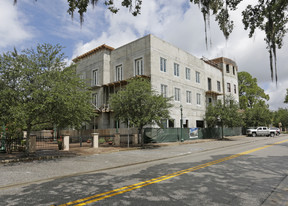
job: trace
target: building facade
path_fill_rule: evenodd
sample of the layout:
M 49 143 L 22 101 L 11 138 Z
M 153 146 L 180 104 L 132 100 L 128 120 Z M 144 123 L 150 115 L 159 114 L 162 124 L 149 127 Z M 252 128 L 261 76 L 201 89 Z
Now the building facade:
M 237 74 L 238 70 L 236 63 L 230 59 L 222 57 L 210 60 L 204 58 L 200 59 L 158 38 L 152 35 L 148 35 L 115 49 L 106 45 L 102 45 L 84 54 L 77 57 L 73 60 L 77 65 L 77 72 L 87 83 L 91 87 L 92 93 L 92 103 L 99 114 L 98 118 L 90 125 L 86 125 L 90 129 L 94 127 L 99 129 L 112 128 L 116 128 L 116 122 L 109 107 L 109 95 L 115 92 L 127 84 L 127 80 L 136 76 L 141 76 L 149 78 L 153 88 L 164 96 L 169 97 L 173 97 L 173 106 L 170 111 L 170 120 L 163 120 L 164 127 L 180 127 L 180 120 L 181 118 L 180 107 L 182 107 L 183 115 L 183 126 L 188 128 L 197 127 L 204 127 L 204 118 L 207 104 L 222 100 L 227 95 L 232 96 L 237 102 L 239 101 L 238 84 Z M 119 127 L 126 127 L 123 124 Z

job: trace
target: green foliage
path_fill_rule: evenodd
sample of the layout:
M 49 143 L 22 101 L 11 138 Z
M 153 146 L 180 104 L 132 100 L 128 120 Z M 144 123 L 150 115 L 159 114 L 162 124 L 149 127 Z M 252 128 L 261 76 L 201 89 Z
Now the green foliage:
M 88 5 L 90 4 L 94 7 L 98 2 L 100 0 L 67 0 L 69 5 L 69 8 L 67 12 L 71 15 L 72 19 L 75 11 L 76 9 L 80 16 L 80 19 L 81 25 L 84 21 L 84 14 L 85 12 L 86 14 Z M 133 16 L 137 16 L 141 12 L 141 8 L 142 0 L 135 0 L 134 2 L 131 0 L 122 0 L 121 5 L 124 7 L 129 8 L 129 10 Z M 104 3 L 108 8 L 111 12 L 116 14 L 119 10 L 119 8 L 115 6 L 114 1 L 112 0 L 104 0 Z
M 207 45 L 207 35 L 206 28 L 207 22 L 209 27 L 210 15 L 215 15 L 215 19 L 218 23 L 219 27 L 227 40 L 232 31 L 234 27 L 234 24 L 230 17 L 229 11 L 234 10 L 236 10 L 237 6 L 242 0 L 233 0 L 229 1 L 219 0 L 214 1 L 210 0 L 190 0 L 190 2 L 198 5 L 201 9 L 202 15 L 203 13 L 203 18 L 205 23 L 206 43 Z
M 55 124 L 59 127 L 65 127 L 69 125 L 74 126 L 79 126 L 84 120 L 89 120 L 92 113 L 92 107 L 89 102 L 90 98 L 90 93 L 88 92 L 85 84 L 76 74 L 74 66 L 65 68 L 64 55 L 61 51 L 62 47 L 58 45 L 54 46 L 47 44 L 43 44 L 34 49 L 26 49 L 20 54 L 16 51 L 0 55 L 0 97 L 1 95 L 0 110 L 1 114 L 0 118 L 0 122 L 16 125 L 16 127 L 27 130 L 27 135 L 29 139 L 31 128 L 40 124 Z
M 272 113 L 269 109 L 269 106 L 264 103 L 266 102 L 262 101 L 260 101 L 255 104 L 254 104 L 253 108 L 248 108 L 245 110 L 244 117 L 245 126 L 248 127 L 267 126 L 269 126 L 271 123 L 273 118 L 273 114 Z
M 244 118 L 245 126 L 248 127 L 267 126 L 271 123 L 272 119 L 272 114 L 269 109 L 269 105 L 268 105 L 264 102 L 269 99 L 269 95 L 265 93 L 263 89 L 259 87 L 257 83 L 257 79 L 252 77 L 248 72 L 240 72 L 238 73 L 239 95 L 240 109 L 244 109 Z
M 288 103 L 288 89 L 286 89 L 286 94 L 285 98 L 284 103 Z
M 276 84 L 278 79 L 277 74 L 277 66 L 276 59 L 277 61 L 276 48 L 281 49 L 283 43 L 283 39 L 285 36 L 287 31 L 288 13 L 288 0 L 277 0 L 279 1 L 271 0 L 264 1 L 262 0 L 258 0 L 258 3 L 253 6 L 249 4 L 246 8 L 242 13 L 243 18 L 242 21 L 244 25 L 245 30 L 250 29 L 249 37 L 252 37 L 256 29 L 261 30 L 265 32 L 266 36 L 265 40 L 269 54 L 271 76 L 272 82 L 274 79 L 274 72 L 275 74 Z M 215 19 L 218 23 L 219 27 L 226 39 L 228 39 L 229 35 L 232 33 L 234 25 L 232 20 L 230 20 L 230 12 L 236 10 L 238 6 L 243 0 L 190 0 L 193 4 L 198 4 L 203 14 L 205 24 L 206 46 L 207 44 L 207 35 L 206 28 L 207 20 L 209 26 L 209 17 L 211 14 L 215 15 Z
M 140 130 L 147 124 L 153 124 L 155 121 L 160 127 L 162 119 L 169 119 L 169 108 L 173 106 L 169 102 L 171 98 L 166 98 L 161 95 L 157 94 L 154 90 L 152 90 L 150 82 L 148 80 L 141 78 L 135 78 L 129 81 L 128 80 L 128 85 L 123 89 L 116 93 L 111 95 L 110 100 L 110 104 L 115 114 L 115 118 L 125 122 L 129 121 L 130 124 L 136 127 Z
M 281 49 L 283 43 L 283 39 L 287 31 L 286 27 L 288 20 L 288 0 L 277 0 L 279 1 L 272 0 L 268 0 L 264 2 L 263 0 L 259 0 L 255 6 L 248 5 L 246 9 L 243 12 L 243 22 L 246 29 L 250 29 L 249 37 L 252 37 L 256 29 L 259 29 L 265 32 L 266 36 L 265 40 L 269 54 L 270 61 L 271 79 L 274 80 L 274 69 L 275 71 L 275 77 L 276 83 L 278 79 L 277 75 L 276 56 L 276 48 Z
M 279 127 L 279 123 L 281 123 L 283 128 L 288 128 L 288 109 L 286 108 L 279 108 L 278 111 L 275 111 L 273 116 L 274 116 L 273 124 L 275 127 Z
M 46 101 L 46 109 L 50 111 L 50 121 L 58 127 L 63 128 L 69 126 L 74 126 L 78 128 L 81 126 L 84 121 L 89 121 L 92 116 L 91 97 L 90 93 L 84 81 L 80 80 L 75 70 L 75 66 L 71 66 L 66 68 L 62 71 L 53 73 L 51 77 L 54 81 L 53 86 L 49 92 Z
M 238 75 L 239 95 L 240 109 L 242 109 L 253 108 L 255 104 L 259 103 L 260 101 L 269 100 L 269 95 L 265 93 L 263 89 L 259 87 L 257 83 L 257 79 L 252 77 L 248 72 L 239 72 Z
M 239 110 L 239 108 L 238 103 L 234 101 L 231 97 L 230 98 L 229 96 L 225 98 L 225 104 L 224 104 L 220 101 L 218 101 L 216 105 L 210 104 L 208 106 L 205 115 L 205 120 L 207 124 L 208 127 L 215 127 L 215 126 L 223 124 L 223 126 L 230 127 L 236 127 L 241 126 L 243 125 L 242 114 Z

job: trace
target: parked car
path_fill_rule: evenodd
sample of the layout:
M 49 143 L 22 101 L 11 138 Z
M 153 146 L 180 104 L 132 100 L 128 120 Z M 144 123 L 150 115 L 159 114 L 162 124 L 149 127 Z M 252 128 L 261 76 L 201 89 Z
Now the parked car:
M 277 135 L 277 131 L 276 130 L 272 130 L 271 128 L 271 130 L 267 127 L 260 126 L 260 127 L 255 128 L 257 129 L 251 128 L 246 130 L 247 137 L 248 136 L 254 136 L 252 137 L 261 136 L 268 136 L 275 137 L 273 136 Z
M 274 131 L 275 129 L 277 137 L 279 135 L 280 135 L 281 132 L 279 128 L 274 127 L 269 129 L 271 130 L 269 131 L 273 130 Z

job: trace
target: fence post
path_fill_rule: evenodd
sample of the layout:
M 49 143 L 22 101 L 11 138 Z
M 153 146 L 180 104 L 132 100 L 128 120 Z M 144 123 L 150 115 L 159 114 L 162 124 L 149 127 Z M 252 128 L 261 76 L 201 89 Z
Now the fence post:
M 114 142 L 115 146 L 120 146 L 120 133 L 115 133 Z
M 63 137 L 63 143 L 64 145 L 63 144 L 64 148 L 63 146 L 63 150 L 68 151 L 69 151 L 69 135 L 68 137 L 67 135 Z
M 91 133 L 92 135 L 92 147 L 94 148 L 98 148 L 99 146 L 99 133 Z
M 28 145 L 29 143 L 29 148 L 28 146 L 29 150 L 28 153 L 35 153 L 36 151 L 36 135 L 35 134 L 31 134 L 29 140 Z
M 132 144 L 135 145 L 139 144 L 138 143 L 138 134 L 133 134 L 132 140 Z

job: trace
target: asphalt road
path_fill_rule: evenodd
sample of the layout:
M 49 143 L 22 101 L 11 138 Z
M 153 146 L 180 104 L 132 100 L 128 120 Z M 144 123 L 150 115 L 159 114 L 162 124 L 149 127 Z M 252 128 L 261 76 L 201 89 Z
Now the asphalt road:
M 26 163 L 16 163 L 0 166 L 0 205 L 86 205 L 201 205 L 254 205 L 288 205 L 288 136 L 283 135 L 275 138 L 260 137 L 256 138 L 243 138 L 233 141 L 223 141 L 209 142 L 190 145 L 183 145 L 150 149 L 129 151 L 81 157 L 77 157 L 46 161 L 37 161 Z

